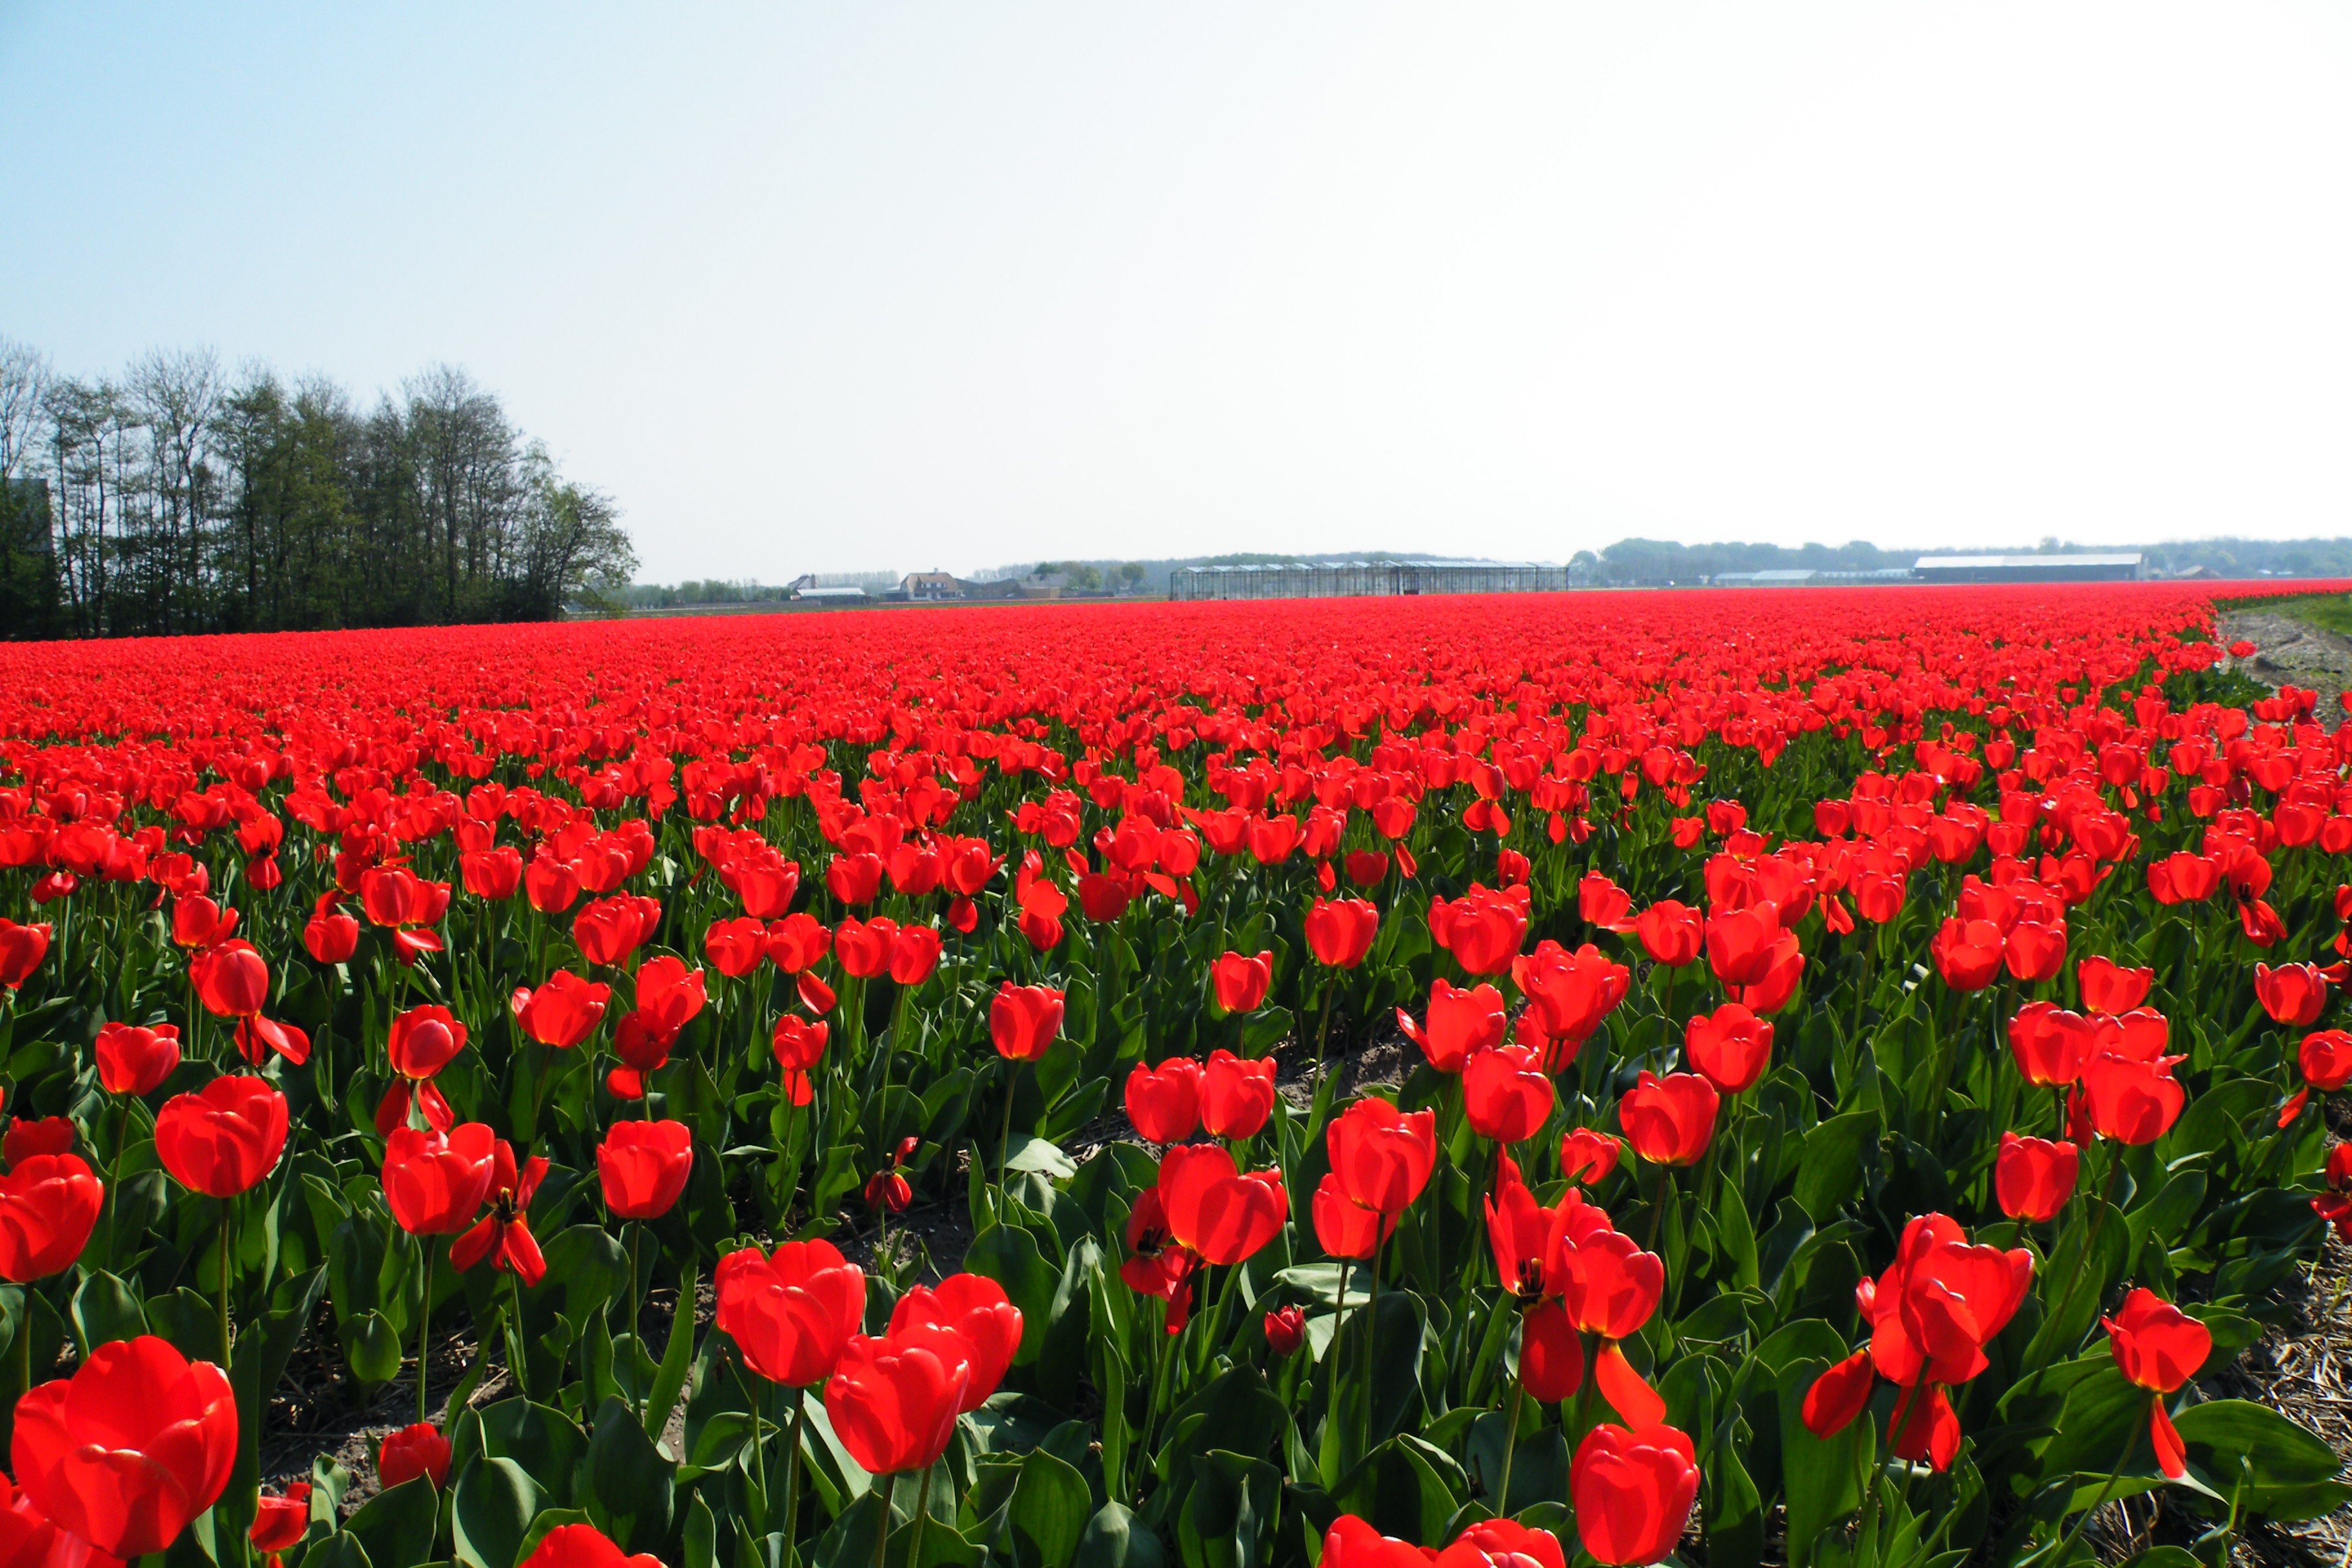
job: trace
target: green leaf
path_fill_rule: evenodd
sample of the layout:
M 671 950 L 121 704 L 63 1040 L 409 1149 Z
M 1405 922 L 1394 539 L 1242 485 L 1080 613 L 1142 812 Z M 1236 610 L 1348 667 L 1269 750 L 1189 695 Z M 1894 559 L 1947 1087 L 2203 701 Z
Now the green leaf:
M 2269 1407 L 2242 1400 L 2217 1400 L 2191 1407 L 2175 1418 L 2192 1474 L 2199 1474 L 2220 1497 L 2230 1498 L 2242 1483 L 2242 1507 L 2284 1522 L 2296 1522 L 2326 1515 L 2352 1496 L 2352 1489 L 2340 1478 L 2342 1460 L 2322 1438 Z
M 692 1364 L 695 1340 L 691 1305 L 695 1300 L 698 1270 L 690 1264 L 685 1270 L 678 1295 L 679 1310 L 673 1314 L 668 1341 L 653 1383 L 645 1413 L 645 1429 L 648 1437 L 658 1442 L 677 1403 Z
M 991 1225 L 975 1237 L 965 1256 L 965 1269 L 996 1280 L 1023 1316 L 1022 1342 L 1013 1364 L 1024 1365 L 1035 1360 L 1043 1348 L 1060 1280 L 1060 1271 L 1045 1258 L 1034 1236 L 1025 1229 L 1007 1225 Z
M 1058 1146 L 1042 1138 L 1029 1137 L 1014 1145 L 1004 1164 L 1008 1173 L 1037 1173 L 1057 1181 L 1068 1179 L 1076 1174 L 1078 1167 Z
M 372 1568 L 370 1556 L 357 1538 L 347 1531 L 336 1532 L 309 1548 L 301 1559 L 301 1568 Z
M 587 1443 L 576 1426 L 559 1411 L 512 1396 L 476 1412 L 482 1455 L 512 1460 L 537 1483 L 540 1495 L 531 1512 L 544 1506 L 570 1506 L 573 1494 L 573 1479 Z
M 1115 1501 L 1107 1503 L 1087 1521 L 1075 1561 L 1075 1568 L 1166 1568 L 1166 1550 L 1159 1536 L 1140 1523 L 1128 1508 Z
M 674 1466 L 664 1458 L 628 1405 L 615 1398 L 604 1402 L 588 1447 L 584 1472 L 585 1492 L 583 1500 L 595 1521 L 624 1548 L 661 1542 L 668 1532 L 674 1500 Z
M 1883 1121 L 1874 1110 L 1855 1110 L 1823 1120 L 1804 1136 L 1794 1191 L 1797 1203 L 1817 1225 L 1828 1225 L 1845 1205 L 1862 1195 L 1864 1157 L 1875 1142 Z
M 346 1363 L 355 1376 L 364 1384 L 383 1384 L 397 1375 L 403 1363 L 403 1347 L 400 1335 L 380 1313 L 371 1309 L 359 1313 L 344 1321 L 341 1335 Z
M 1012 1529 L 1017 1559 L 1024 1568 L 1066 1568 L 1076 1556 L 1091 1512 L 1091 1490 L 1077 1469 L 1041 1447 L 1031 1452 L 1022 1462 L 1008 1507 L 1008 1521 Z
M 518 1461 L 503 1457 L 487 1457 L 460 1474 L 453 1491 L 452 1516 L 456 1559 L 471 1568 L 513 1568 L 519 1561 L 524 1535 L 541 1510 L 542 1490 Z
M 1824 1529 L 1860 1507 L 1859 1475 L 1864 1445 L 1875 1445 L 1874 1417 L 1866 1410 L 1834 1437 L 1816 1438 L 1801 1418 L 1805 1394 L 1829 1363 L 1816 1356 L 1802 1356 L 1785 1364 L 1778 1382 L 1780 1460 L 1790 1568 L 1806 1568 L 1815 1542 Z
M 364 1547 L 370 1562 L 389 1564 L 415 1564 L 431 1561 L 438 1515 L 438 1497 L 430 1480 L 420 1476 L 374 1496 L 349 1519 L 342 1528 Z
M 138 1337 L 147 1331 L 144 1312 L 139 1299 L 122 1280 L 109 1273 L 98 1271 L 87 1275 L 72 1298 L 70 1311 L 77 1339 L 84 1355 L 100 1344 Z
M 1213 1450 L 1202 1456 L 1179 1522 L 1179 1552 L 1185 1568 L 1255 1568 L 1270 1559 L 1278 1516 L 1282 1478 L 1270 1463 L 1223 1450 Z
M 1429 1546 L 1441 1543 L 1449 1522 L 1469 1497 L 1467 1479 L 1451 1458 L 1416 1437 L 1402 1434 L 1380 1444 L 1329 1495 L 1333 1508 L 1365 1519 L 1382 1533 Z

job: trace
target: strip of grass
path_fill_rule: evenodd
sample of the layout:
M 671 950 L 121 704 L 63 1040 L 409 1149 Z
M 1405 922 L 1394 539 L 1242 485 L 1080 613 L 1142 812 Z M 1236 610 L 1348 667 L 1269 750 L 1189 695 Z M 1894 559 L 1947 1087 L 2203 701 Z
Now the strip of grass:
M 2249 602 L 2247 607 L 2274 612 L 2341 635 L 2352 637 L 2352 595 L 2320 595 L 2300 598 Z

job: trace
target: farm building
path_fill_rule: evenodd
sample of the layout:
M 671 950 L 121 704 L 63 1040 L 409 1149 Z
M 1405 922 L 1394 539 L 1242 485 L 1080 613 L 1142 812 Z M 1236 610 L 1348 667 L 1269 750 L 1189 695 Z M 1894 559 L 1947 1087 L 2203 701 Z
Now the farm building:
M 1920 556 L 1913 568 L 1913 580 L 1920 583 L 1958 584 L 2091 583 L 2137 580 L 2140 576 L 2143 558 L 2139 552 L 2097 553 Z
M 1170 597 L 1174 600 L 1239 600 L 1546 592 L 1564 591 L 1568 587 L 1566 567 L 1537 563 L 1414 560 L 1402 561 L 1263 564 L 1180 568 L 1171 574 Z

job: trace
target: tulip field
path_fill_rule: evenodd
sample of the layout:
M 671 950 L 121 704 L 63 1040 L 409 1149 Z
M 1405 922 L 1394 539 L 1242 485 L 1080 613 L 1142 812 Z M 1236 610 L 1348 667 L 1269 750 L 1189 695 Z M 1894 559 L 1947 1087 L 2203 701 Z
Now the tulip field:
M 2315 694 L 2257 686 L 2220 643 L 2215 600 L 2266 589 L 2188 584 L 1058 606 L 0 647 L 0 1563 L 533 1568 L 1560 1568 L 1679 1562 L 1695 1568 L 2225 1563 L 2249 1537 L 2352 1502 L 2341 1455 L 2279 1410 L 2213 1389 L 2352 1221 L 2352 735 L 2312 722 Z

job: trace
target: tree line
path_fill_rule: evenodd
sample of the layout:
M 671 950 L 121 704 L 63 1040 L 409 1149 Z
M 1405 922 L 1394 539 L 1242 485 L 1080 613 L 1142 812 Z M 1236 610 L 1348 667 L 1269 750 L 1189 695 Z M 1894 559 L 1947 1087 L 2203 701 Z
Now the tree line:
M 523 435 L 493 395 L 456 367 L 431 367 L 364 410 L 347 390 L 323 376 L 286 379 L 264 365 L 226 372 L 211 350 L 149 353 L 114 376 L 61 374 L 34 348 L 0 337 L 0 637 L 76 637 L 310 629 L 556 618 L 570 603 L 617 603 L 636 564 L 612 498 L 559 474 L 542 445 Z

